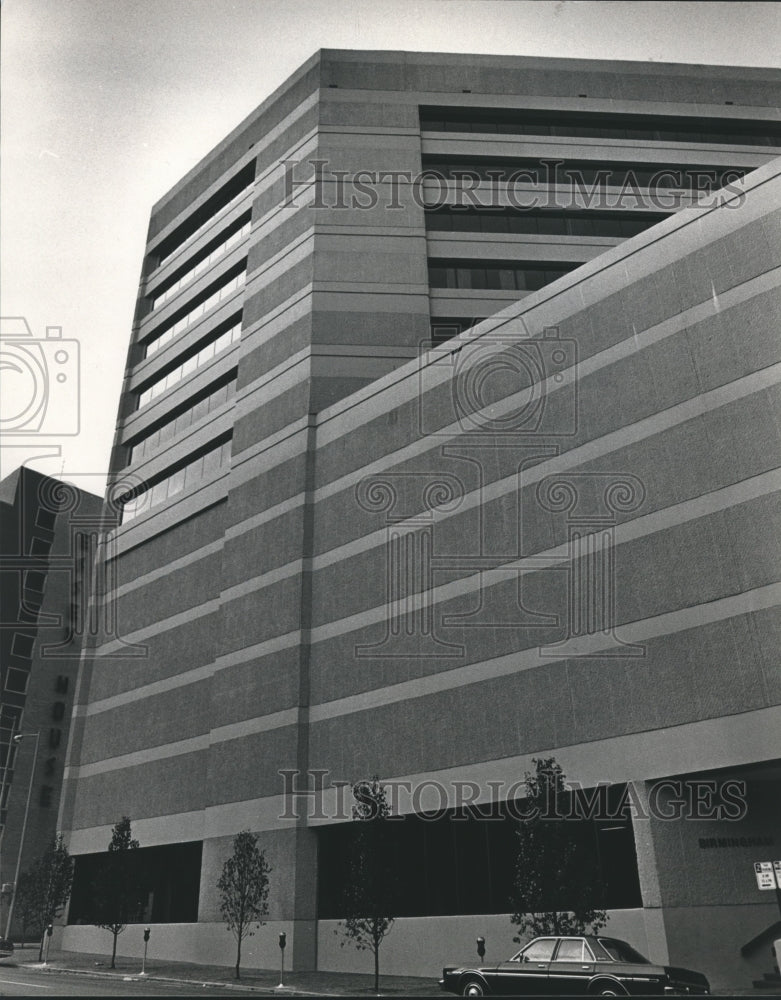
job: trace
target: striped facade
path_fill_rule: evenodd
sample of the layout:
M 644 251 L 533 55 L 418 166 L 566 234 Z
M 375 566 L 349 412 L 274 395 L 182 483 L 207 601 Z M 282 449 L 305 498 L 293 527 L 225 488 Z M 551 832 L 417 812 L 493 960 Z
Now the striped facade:
M 360 967 L 360 957 L 338 948 L 331 919 L 317 919 L 318 858 L 322 829 L 341 819 L 331 784 L 369 776 L 420 783 L 477 781 L 483 800 L 516 782 L 535 756 L 554 754 L 580 784 L 626 783 L 642 801 L 659 778 L 717 773 L 747 778 L 754 808 L 739 822 L 633 820 L 640 904 L 611 910 L 610 930 L 659 958 L 709 971 L 712 981 L 743 983 L 760 958 L 739 948 L 773 919 L 751 880 L 756 841 L 773 837 L 772 796 L 778 791 L 779 727 L 777 490 L 778 240 L 778 88 L 769 71 L 476 56 L 321 51 L 174 188 L 153 211 L 110 468 L 126 512 L 104 549 L 117 584 L 105 600 L 117 622 L 82 662 L 60 821 L 76 856 L 106 850 L 111 824 L 126 813 L 143 848 L 200 843 L 198 917 L 156 926 L 158 955 L 228 963 L 233 941 L 220 923 L 215 883 L 235 832 L 258 830 L 273 867 L 270 922 L 256 939 L 246 964 L 274 966 L 276 930 L 286 930 L 295 968 Z M 386 970 L 433 975 L 456 948 L 469 955 L 478 932 L 509 954 L 513 929 L 500 910 L 406 917 L 387 946 Z M 584 187 L 542 177 L 479 177 L 472 187 L 493 200 L 485 210 L 464 199 L 457 169 L 507 169 L 536 162 L 612 171 L 595 204 Z M 640 178 L 667 169 L 713 172 L 712 190 L 654 199 L 620 180 L 633 167 Z M 305 795 L 293 820 L 282 772 L 323 772 L 322 815 Z M 95 950 L 99 932 L 71 921 L 62 933 L 65 948 Z M 700 843 L 736 838 L 728 857 Z M 529 120 L 561 123 L 538 135 Z

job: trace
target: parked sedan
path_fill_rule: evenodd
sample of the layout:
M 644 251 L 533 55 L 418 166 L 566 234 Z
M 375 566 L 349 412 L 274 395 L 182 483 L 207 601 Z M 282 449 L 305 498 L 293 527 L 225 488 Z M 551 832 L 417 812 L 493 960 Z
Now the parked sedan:
M 704 975 L 689 970 L 652 964 L 626 942 L 603 936 L 561 937 L 552 936 L 535 938 L 509 960 L 492 966 L 449 966 L 444 968 L 440 986 L 443 990 L 463 996 L 504 995 L 594 995 L 611 996 L 644 995 L 689 995 L 710 993 L 709 984 Z

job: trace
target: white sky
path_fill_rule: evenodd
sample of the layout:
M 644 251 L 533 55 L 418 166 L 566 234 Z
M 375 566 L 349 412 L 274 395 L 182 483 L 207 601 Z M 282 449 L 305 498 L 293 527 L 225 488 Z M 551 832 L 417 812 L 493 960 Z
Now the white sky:
M 60 458 L 36 462 L 35 467 L 101 493 L 107 467 L 151 205 L 313 52 L 322 47 L 494 53 L 767 66 L 781 65 L 781 5 L 775 3 L 523 2 L 516 0 L 35 0 L 1 0 L 2 169 L 0 316 L 26 316 L 35 338 L 43 339 L 46 325 L 63 326 L 63 337 L 79 340 L 81 424 L 77 436 L 40 439 L 60 446 Z M 33 454 L 34 438 L 13 438 L 21 447 L 3 450 L 2 477 Z M 6 372 L 3 388 L 14 387 Z

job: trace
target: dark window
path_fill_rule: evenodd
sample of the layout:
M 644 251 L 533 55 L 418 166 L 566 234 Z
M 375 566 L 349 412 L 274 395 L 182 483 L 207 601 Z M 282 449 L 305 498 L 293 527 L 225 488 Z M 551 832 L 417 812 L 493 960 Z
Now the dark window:
M 42 593 L 44 589 L 46 575 L 42 572 L 36 571 L 26 571 L 24 578 L 24 588 L 38 593 Z
M 429 266 L 429 283 L 431 287 L 438 288 L 442 288 L 447 287 L 447 268 L 442 266 Z
M 27 659 L 31 658 L 34 644 L 34 637 L 32 636 L 20 633 L 14 633 L 11 650 L 12 655 Z
M 39 537 L 35 536 L 30 540 L 29 553 L 32 555 L 46 555 L 50 550 L 51 546 L 51 542 Z
M 198 918 L 198 902 L 200 885 L 202 841 L 156 847 L 142 848 L 129 852 L 128 860 L 136 877 L 147 893 L 148 902 L 144 913 L 140 915 L 139 922 L 158 923 L 195 923 Z M 91 924 L 94 918 L 92 886 L 106 853 L 76 856 L 75 861 L 74 881 L 68 917 L 69 924 Z
M 464 261 L 454 261 L 451 266 L 444 268 L 440 263 L 432 262 L 429 267 L 429 283 L 431 288 L 452 287 L 463 289 L 528 290 L 536 290 L 566 274 L 580 265 L 576 263 L 561 264 L 552 268 L 536 262 L 491 262 L 481 266 Z
M 633 948 L 625 942 L 617 939 L 599 937 L 598 940 L 599 943 L 614 961 L 631 963 L 648 964 L 648 960 Z
M 721 188 L 731 181 L 744 176 L 748 169 L 743 167 L 726 167 L 717 169 L 704 165 L 615 163 L 603 163 L 597 166 L 591 161 L 566 161 L 554 167 L 554 161 L 545 166 L 546 161 L 505 158 L 499 159 L 486 157 L 482 159 L 430 156 L 425 158 L 424 168 L 427 172 L 451 179 L 453 191 L 459 192 L 459 182 L 472 184 L 471 178 L 514 185 L 547 182 L 559 189 L 564 188 L 575 191 L 585 188 L 589 190 L 607 184 L 631 190 L 635 188 L 698 190 L 703 193 Z M 481 193 L 482 203 L 488 208 L 499 207 L 488 200 L 489 188 Z
M 513 816 L 512 804 L 500 803 L 481 810 L 451 810 L 436 818 L 409 815 L 392 821 L 393 864 L 402 894 L 397 916 L 426 916 L 509 912 L 509 889 L 517 851 L 517 821 Z M 606 825 L 606 833 L 599 829 L 604 820 L 583 818 L 568 821 L 573 847 L 598 866 L 605 889 L 604 907 L 608 909 L 631 908 L 641 905 L 641 899 L 631 819 L 620 819 L 623 786 L 610 786 L 607 801 L 620 818 Z M 318 915 L 320 919 L 338 919 L 344 916 L 344 888 L 349 876 L 349 842 L 354 825 L 348 822 L 318 829 Z M 566 887 L 561 887 L 561 894 L 550 900 L 551 908 L 567 910 Z
M 170 256 L 211 218 L 215 216 L 249 185 L 253 181 L 255 174 L 255 162 L 254 160 L 243 168 L 199 208 L 168 237 L 160 243 L 153 253 L 158 261 Z
M 6 671 L 5 688 L 6 691 L 14 692 L 24 694 L 27 688 L 27 684 L 29 679 L 29 670 L 25 670 L 10 668 Z
M 56 520 L 56 512 L 43 508 L 39 508 L 36 514 L 36 525 L 48 531 L 52 531 L 54 528 Z
M 634 235 L 668 217 L 662 213 L 629 213 L 621 210 L 607 211 L 592 211 L 582 210 L 557 213 L 545 210 L 531 211 L 504 209 L 457 209 L 446 206 L 426 213 L 426 224 L 429 231 L 471 232 L 558 235 L 621 237 Z
M 437 108 L 421 107 L 420 124 L 423 131 L 441 131 L 572 137 L 590 137 L 639 141 L 667 141 L 781 146 L 781 123 L 777 121 L 740 120 L 684 116 L 631 115 L 626 113 L 564 112 L 536 109 L 458 108 Z

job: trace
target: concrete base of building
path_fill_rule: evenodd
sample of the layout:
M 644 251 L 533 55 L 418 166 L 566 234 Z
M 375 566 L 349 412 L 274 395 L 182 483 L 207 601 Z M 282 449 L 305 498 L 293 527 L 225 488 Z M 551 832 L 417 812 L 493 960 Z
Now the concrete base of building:
M 520 946 L 512 940 L 516 930 L 508 914 L 402 918 L 396 921 L 381 950 L 381 970 L 388 975 L 406 975 L 439 978 L 443 965 L 481 961 L 476 954 L 476 938 L 481 935 L 486 941 L 485 963 L 500 962 L 515 953 Z M 344 937 L 339 931 L 337 920 L 318 921 L 318 970 L 323 971 L 364 973 L 372 969 L 372 958 L 369 952 L 358 951 L 348 943 L 341 947 Z M 658 956 L 658 948 L 648 946 L 654 935 L 654 911 L 632 910 L 613 911 L 609 914 L 608 929 L 610 934 L 630 940 L 641 952 L 653 951 Z
M 744 988 L 773 969 L 768 946 L 742 957 L 740 947 L 775 921 L 775 907 L 761 904 L 747 906 L 725 906 L 633 909 L 610 911 L 604 933 L 627 940 L 654 962 L 689 967 L 705 973 L 716 990 Z M 444 964 L 476 960 L 476 937 L 486 938 L 486 962 L 498 962 L 514 953 L 518 946 L 513 940 L 514 930 L 508 914 L 398 918 L 381 949 L 381 970 L 385 975 L 438 977 Z M 153 925 L 149 951 L 150 959 L 230 966 L 235 962 L 235 939 L 223 923 L 203 923 Z M 309 921 L 268 921 L 242 944 L 242 967 L 274 970 L 279 967 L 278 935 L 282 930 L 287 934 L 286 965 L 292 971 L 310 971 L 293 963 L 295 933 L 308 938 L 315 930 Z M 343 936 L 337 920 L 323 920 L 316 923 L 317 951 L 316 970 L 326 972 L 369 973 L 372 966 L 370 953 L 358 950 Z M 57 928 L 53 945 L 66 951 L 111 955 L 111 933 L 85 924 Z M 143 952 L 143 925 L 131 925 L 118 937 L 117 956 L 140 959 Z
M 236 940 L 224 923 L 200 922 L 200 923 L 152 924 L 148 953 L 149 960 L 178 961 L 207 965 L 234 966 L 236 955 Z M 279 933 L 284 931 L 287 935 L 286 968 L 292 955 L 297 921 L 269 921 L 254 932 L 253 936 L 245 939 L 242 945 L 242 967 L 249 969 L 278 969 L 280 964 Z M 71 925 L 57 929 L 58 933 L 52 943 L 66 952 L 105 954 L 110 962 L 112 939 L 109 931 L 87 925 Z M 143 925 L 130 925 L 118 936 L 117 955 L 126 958 L 141 958 L 143 954 Z

